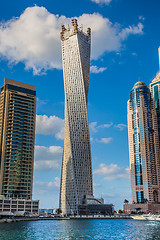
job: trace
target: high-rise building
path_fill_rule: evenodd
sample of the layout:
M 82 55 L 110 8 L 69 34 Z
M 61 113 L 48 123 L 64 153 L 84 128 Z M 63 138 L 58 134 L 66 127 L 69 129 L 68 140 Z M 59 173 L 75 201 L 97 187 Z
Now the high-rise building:
M 88 90 L 89 84 L 90 62 L 91 29 L 87 28 L 87 33 L 83 32 L 82 28 L 78 28 L 77 20 L 72 18 L 72 27 L 67 27 L 67 30 L 63 24 L 61 33 L 62 47 L 63 69 L 65 96 L 65 130 L 64 147 L 62 167 L 61 178 L 60 201 L 60 208 L 64 214 L 78 214 L 78 206 L 83 203 L 83 199 L 88 195 L 93 196 L 92 171 L 91 160 L 90 141 L 88 121 L 87 110 Z
M 159 139 L 159 146 L 160 144 L 160 72 L 158 72 L 157 76 L 153 79 L 149 86 L 152 97 L 154 99 L 155 103 L 156 110 L 157 116 L 158 129 Z M 158 48 L 159 56 L 159 67 L 160 65 L 160 47 Z M 159 69 L 160 71 L 160 66 Z
M 159 145 L 158 132 L 156 111 L 155 107 L 155 103 L 151 96 L 149 89 L 144 82 L 138 81 L 134 86 L 130 94 L 130 99 L 128 102 L 128 130 L 129 146 L 130 168 L 131 181 L 132 199 L 133 203 L 143 203 L 148 201 L 150 203 L 156 203 L 160 201 L 160 170 Z
M 1 89 L 0 96 L 0 193 L 9 198 L 32 199 L 33 170 L 34 154 L 35 127 L 36 107 L 36 96 L 35 87 L 31 85 L 8 79 L 5 79 L 4 85 Z

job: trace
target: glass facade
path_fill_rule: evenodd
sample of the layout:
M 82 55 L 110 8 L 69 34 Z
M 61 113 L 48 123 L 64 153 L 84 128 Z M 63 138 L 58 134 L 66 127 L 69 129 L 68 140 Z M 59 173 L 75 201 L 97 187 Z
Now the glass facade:
M 128 102 L 128 129 L 129 141 L 130 163 L 131 182 L 132 192 L 132 201 L 139 203 L 144 203 L 145 199 L 151 202 L 154 202 L 153 191 L 159 188 L 159 149 L 158 132 L 156 112 L 154 102 L 152 99 L 150 91 L 148 87 L 142 82 L 137 82 L 131 91 L 130 98 Z M 155 93 L 158 91 L 157 86 L 155 89 Z M 158 95 L 156 98 L 158 104 Z
M 158 89 L 158 85 L 154 86 L 154 95 L 155 105 L 157 109 L 159 102 L 159 96 Z
M 160 105 L 159 101 L 160 97 L 160 74 L 158 75 L 157 75 L 155 79 L 153 79 L 152 83 L 150 85 L 150 89 L 152 96 L 153 100 L 154 98 L 155 103 L 157 118 L 158 127 L 159 139 L 159 147 L 160 145 Z
M 0 191 L 7 197 L 15 198 L 32 199 L 33 168 L 34 152 L 35 126 L 35 121 L 36 93 L 33 89 L 28 89 L 21 83 L 11 80 L 6 80 L 6 83 L 9 81 L 9 84 L 5 84 L 3 88 L 1 88 L 0 101 L 0 135 L 1 143 L 0 147 L 1 157 L 1 170 L 0 174 L 1 180 L 1 184 Z

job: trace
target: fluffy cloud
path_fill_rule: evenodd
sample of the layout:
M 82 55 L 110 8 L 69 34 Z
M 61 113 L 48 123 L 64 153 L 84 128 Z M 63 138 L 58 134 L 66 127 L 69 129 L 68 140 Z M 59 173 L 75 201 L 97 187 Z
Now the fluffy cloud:
M 120 129 L 120 131 L 123 131 L 126 127 L 127 129 L 127 125 L 125 124 L 119 124 L 115 125 L 115 127 Z
M 101 138 L 101 140 L 99 142 L 107 144 L 111 142 L 113 139 L 111 138 Z
M 103 72 L 108 68 L 104 67 L 100 67 L 100 68 L 96 66 L 91 66 L 90 69 L 91 73 L 99 73 Z
M 39 74 L 50 69 L 62 69 L 61 59 L 61 55 L 60 32 L 62 24 L 68 24 L 71 19 L 63 16 L 52 14 L 44 7 L 35 6 L 26 8 L 24 12 L 19 17 L 15 17 L 8 21 L 0 23 L 0 53 L 1 59 L 3 58 L 9 61 L 9 63 L 16 64 L 20 62 L 24 63 L 26 69 L 32 69 L 34 74 Z M 92 31 L 92 59 L 97 59 L 106 52 L 116 51 L 120 50 L 124 40 L 126 40 L 130 34 L 143 34 L 143 25 L 139 22 L 137 26 L 130 26 L 126 28 L 122 28 L 119 24 L 114 24 L 108 19 L 97 13 L 85 14 L 77 18 L 80 25 L 82 24 L 86 27 L 91 27 Z M 102 0 L 95 0 L 98 4 Z M 109 0 L 103 0 L 104 2 L 109 3 Z
M 93 186 L 96 187 L 101 187 L 101 184 L 94 183 Z
M 97 122 L 91 122 L 89 125 L 91 131 L 95 133 L 96 131 L 97 133 L 98 129 L 103 128 L 109 128 L 114 124 L 111 122 L 107 124 L 98 125 Z
M 59 170 L 61 166 L 61 162 L 63 150 L 63 148 L 59 146 L 52 146 L 48 147 L 42 146 L 35 146 L 35 164 L 34 166 L 36 171 L 42 171 Z
M 94 174 L 98 175 L 102 175 L 104 176 L 104 180 L 108 181 L 124 178 L 129 178 L 129 168 L 126 168 L 120 167 L 116 164 L 111 164 L 107 166 L 107 165 L 102 163 L 102 164 L 99 165 L 99 169 L 94 170 Z
M 37 115 L 36 118 L 36 132 L 37 134 L 52 135 L 56 135 L 54 136 L 58 139 L 64 139 L 64 120 L 60 118 L 53 115 L 53 116 L 41 115 Z
M 143 27 L 144 27 L 142 23 L 138 23 L 138 25 L 136 26 L 129 26 L 128 28 L 122 29 L 123 30 L 119 33 L 119 37 L 122 39 L 120 40 L 124 40 L 131 34 L 135 35 L 136 34 L 142 34 L 143 32 Z
M 109 5 L 110 4 L 112 0 L 91 0 L 91 1 L 96 3 L 99 4 L 104 4 Z
M 43 194 L 50 193 L 51 195 L 51 191 L 53 191 L 59 189 L 60 185 L 60 179 L 59 177 L 55 177 L 54 181 L 52 182 L 53 181 L 48 182 L 36 181 L 34 184 L 34 194 Z
M 90 131 L 95 132 L 97 132 L 97 122 L 91 122 L 89 125 Z

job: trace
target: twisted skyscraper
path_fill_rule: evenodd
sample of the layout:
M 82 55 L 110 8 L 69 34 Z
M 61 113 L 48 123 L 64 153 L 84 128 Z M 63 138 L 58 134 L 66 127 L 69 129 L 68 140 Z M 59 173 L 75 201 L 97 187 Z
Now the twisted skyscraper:
M 90 141 L 88 121 L 87 110 L 90 66 L 90 59 L 91 31 L 89 27 L 86 34 L 83 30 L 78 28 L 77 20 L 72 18 L 72 28 L 68 27 L 67 30 L 63 24 L 61 33 L 62 47 L 63 69 L 65 95 L 65 130 L 64 147 L 61 178 L 60 203 L 60 208 L 64 214 L 78 214 L 78 206 L 83 203 L 83 199 L 88 195 L 93 196 L 92 172 L 91 161 Z

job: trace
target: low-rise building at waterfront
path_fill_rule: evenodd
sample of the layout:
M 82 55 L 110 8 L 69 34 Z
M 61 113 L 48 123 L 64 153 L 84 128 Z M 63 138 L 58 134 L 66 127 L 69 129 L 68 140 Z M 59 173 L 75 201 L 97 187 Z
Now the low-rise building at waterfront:
M 34 200 L 18 199 L 6 198 L 2 196 L 0 196 L 0 216 L 3 215 L 37 215 L 38 217 L 39 213 L 39 200 Z
M 142 213 L 147 213 L 160 214 L 160 204 L 154 203 L 143 203 L 145 204 L 141 203 L 143 204 L 125 204 L 123 205 L 123 209 L 126 214 L 133 214 L 141 212 Z
M 82 203 L 78 206 L 79 214 L 80 215 L 113 215 L 114 213 L 114 208 L 113 204 L 104 204 L 104 199 L 102 197 L 98 198 L 96 198 L 93 196 L 84 196 Z
M 114 208 L 112 204 L 82 204 L 78 206 L 79 214 L 80 215 L 113 215 L 114 213 Z

